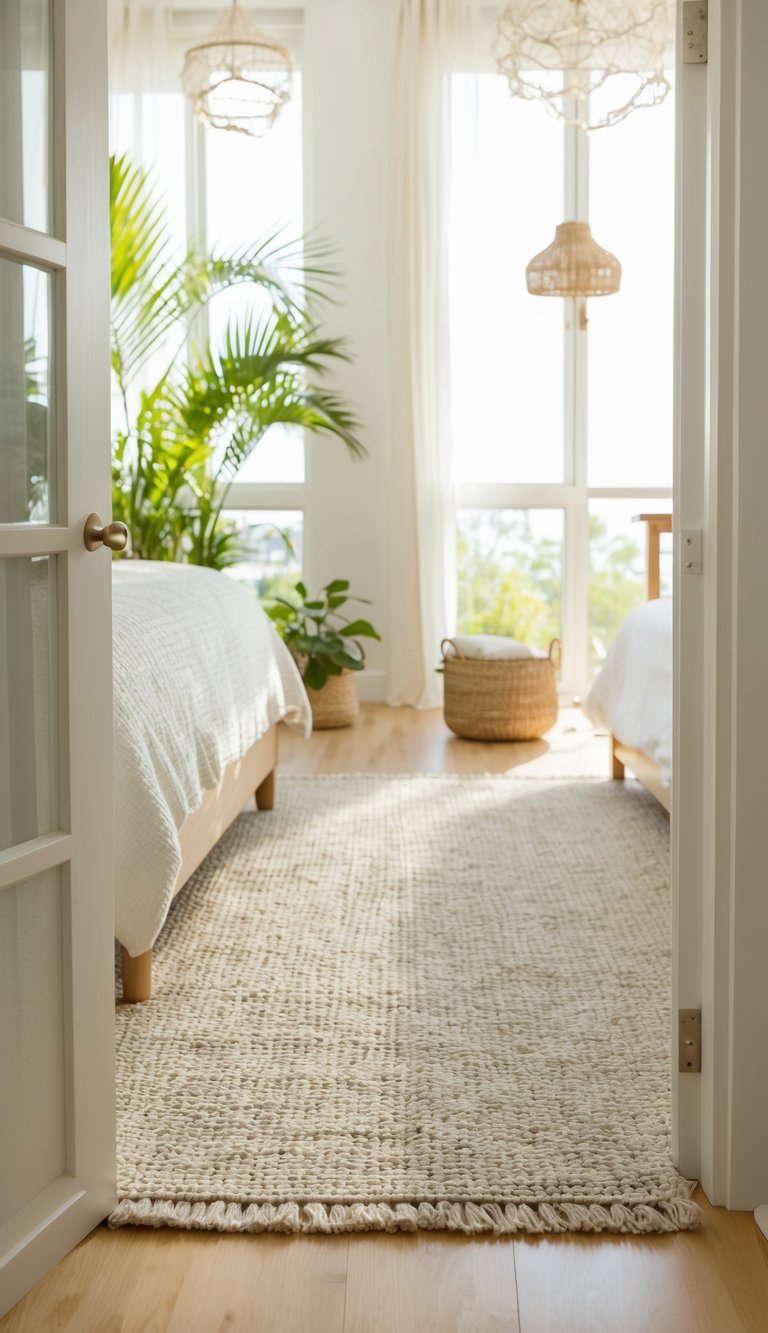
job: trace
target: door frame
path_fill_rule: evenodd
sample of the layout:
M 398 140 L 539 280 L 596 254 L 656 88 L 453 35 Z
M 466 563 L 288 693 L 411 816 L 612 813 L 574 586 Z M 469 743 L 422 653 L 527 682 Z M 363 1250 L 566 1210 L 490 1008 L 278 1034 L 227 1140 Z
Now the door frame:
M 679 396 L 676 490 L 676 695 L 673 859 L 676 988 L 672 1008 L 702 1006 L 702 1074 L 675 1076 L 677 1149 L 681 1170 L 700 1179 L 711 1203 L 749 1210 L 768 1199 L 768 1062 L 764 1058 L 768 1002 L 765 950 L 768 939 L 768 822 L 764 799 L 768 730 L 765 689 L 768 672 L 768 524 L 765 511 L 768 500 L 768 377 L 765 364 L 765 321 L 768 308 L 768 268 L 763 221 L 768 203 L 768 164 L 765 153 L 765 67 L 768 56 L 768 9 L 763 0 L 709 0 L 709 65 L 681 69 L 691 96 L 682 98 L 678 280 L 685 285 L 678 326 Z M 693 579 L 682 572 L 680 533 L 686 527 L 703 529 L 703 572 Z

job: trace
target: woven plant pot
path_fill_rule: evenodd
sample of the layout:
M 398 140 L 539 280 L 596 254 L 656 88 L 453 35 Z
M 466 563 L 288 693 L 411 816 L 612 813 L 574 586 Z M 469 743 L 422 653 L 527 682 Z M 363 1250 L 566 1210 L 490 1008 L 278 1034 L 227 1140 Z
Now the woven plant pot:
M 444 640 L 441 649 L 444 655 L 444 715 L 447 726 L 459 737 L 480 740 L 518 741 L 537 739 L 553 726 L 558 716 L 557 679 L 560 661 L 560 640 L 552 640 L 547 658 L 527 658 L 507 660 L 472 660 L 462 657 L 452 640 Z M 456 655 L 445 656 L 445 644 L 450 644 Z
M 314 730 L 345 727 L 353 724 L 358 716 L 359 709 L 355 676 L 355 672 L 344 670 L 338 675 L 331 675 L 320 691 L 307 687 L 307 692 L 311 705 Z

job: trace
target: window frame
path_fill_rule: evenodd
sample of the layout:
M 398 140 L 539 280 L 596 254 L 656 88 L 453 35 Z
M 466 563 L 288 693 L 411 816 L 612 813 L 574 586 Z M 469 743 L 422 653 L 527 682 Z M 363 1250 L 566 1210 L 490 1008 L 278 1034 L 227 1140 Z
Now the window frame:
M 205 127 L 195 116 L 190 102 L 185 99 L 186 202 L 187 242 L 197 241 L 205 244 L 207 237 L 207 172 Z M 300 482 L 231 482 L 223 515 L 230 511 L 295 511 L 301 513 L 304 536 L 301 551 L 305 550 L 307 507 L 307 461 L 305 452 L 304 480 Z M 198 317 L 196 336 L 206 336 L 208 331 L 208 313 L 206 308 Z M 295 53 L 295 34 L 292 34 L 291 45 Z
M 591 685 L 589 658 L 589 596 L 590 570 L 589 505 L 595 499 L 671 502 L 673 487 L 589 487 L 588 480 L 588 311 L 586 300 L 563 299 L 564 410 L 563 415 L 563 483 L 461 483 L 456 486 L 456 509 L 564 509 L 564 519 L 561 633 L 563 643 L 560 693 L 571 701 L 585 696 Z M 589 145 L 587 132 L 574 125 L 564 124 L 564 218 L 589 222 Z M 575 99 L 568 99 L 567 110 L 574 118 L 580 109 Z M 476 74 L 496 71 L 477 69 Z

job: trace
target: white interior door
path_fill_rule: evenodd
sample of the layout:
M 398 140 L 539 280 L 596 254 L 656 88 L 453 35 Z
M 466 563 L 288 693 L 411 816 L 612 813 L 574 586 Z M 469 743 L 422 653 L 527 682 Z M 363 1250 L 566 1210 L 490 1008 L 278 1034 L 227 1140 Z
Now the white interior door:
M 763 0 L 709 0 L 708 63 L 683 66 L 679 141 L 678 284 L 680 299 L 676 473 L 676 539 L 679 554 L 681 528 L 703 529 L 702 573 L 689 578 L 677 559 L 675 790 L 673 818 L 676 919 L 675 947 L 676 981 L 675 1006 L 702 1008 L 702 1074 L 677 1076 L 675 1112 L 679 1163 L 685 1173 L 699 1178 L 710 1202 L 746 1210 L 768 1201 L 768 1063 L 764 1056 L 768 1005 L 766 978 L 768 825 L 765 810 L 765 759 L 768 748 L 768 711 L 764 705 L 768 667 L 768 525 L 766 521 L 768 388 L 765 329 L 768 289 L 764 218 L 768 201 L 768 159 L 765 148 L 768 7 Z
M 702 861 L 705 776 L 704 681 L 702 667 L 708 587 L 708 532 L 704 536 L 706 574 L 685 575 L 681 555 L 683 530 L 705 530 L 708 257 L 707 192 L 708 187 L 707 130 L 710 65 L 683 62 L 682 0 L 678 0 L 676 54 L 676 249 L 674 527 L 674 774 L 671 828 L 674 919 L 672 1022 L 673 1130 L 675 1159 L 684 1176 L 701 1179 L 702 1132 L 700 1074 L 678 1072 L 677 1015 L 679 1008 L 696 1009 L 702 1005 L 703 866 Z
M 11 1305 L 110 1210 L 115 1178 L 112 949 L 113 923 L 111 844 L 111 584 L 109 551 L 86 552 L 82 529 L 91 510 L 109 514 L 109 289 L 106 10 L 103 0 L 2 0 L 0 9 L 0 1127 L 0 1313 Z

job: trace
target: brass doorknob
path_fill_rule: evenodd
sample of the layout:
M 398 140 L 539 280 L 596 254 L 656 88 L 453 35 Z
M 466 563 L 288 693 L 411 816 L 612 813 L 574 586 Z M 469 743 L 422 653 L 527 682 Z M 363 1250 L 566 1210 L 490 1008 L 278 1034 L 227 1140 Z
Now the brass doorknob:
M 84 543 L 87 550 L 93 552 L 103 545 L 113 551 L 121 551 L 126 548 L 128 540 L 128 529 L 122 522 L 113 522 L 104 526 L 100 515 L 94 512 L 90 514 L 86 521 L 84 529 Z

